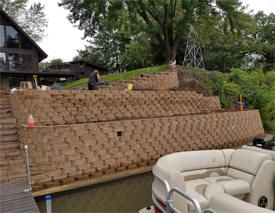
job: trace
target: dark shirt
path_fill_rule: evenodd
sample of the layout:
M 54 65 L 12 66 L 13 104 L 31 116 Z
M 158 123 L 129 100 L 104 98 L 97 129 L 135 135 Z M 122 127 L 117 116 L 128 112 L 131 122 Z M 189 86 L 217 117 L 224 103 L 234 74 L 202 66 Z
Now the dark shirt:
M 95 85 L 98 81 L 98 72 L 94 72 L 90 74 L 89 78 L 88 83 L 91 84 Z

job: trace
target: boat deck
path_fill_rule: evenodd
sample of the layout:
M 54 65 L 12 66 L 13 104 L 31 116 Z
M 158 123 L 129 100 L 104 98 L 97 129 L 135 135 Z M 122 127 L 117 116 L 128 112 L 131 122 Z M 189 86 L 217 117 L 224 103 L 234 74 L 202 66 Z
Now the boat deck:
M 23 192 L 25 191 L 23 190 L 28 188 L 26 181 L 19 181 L 15 182 L 5 183 L 0 184 L 0 212 L 2 213 L 6 212 L 13 213 L 24 213 L 22 212 L 31 213 L 39 213 L 39 210 L 37 205 L 33 197 L 31 192 Z

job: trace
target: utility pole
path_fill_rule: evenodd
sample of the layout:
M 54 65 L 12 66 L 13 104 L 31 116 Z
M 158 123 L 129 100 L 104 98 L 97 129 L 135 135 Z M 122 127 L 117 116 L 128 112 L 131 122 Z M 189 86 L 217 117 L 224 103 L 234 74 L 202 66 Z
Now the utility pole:
M 187 45 L 185 51 L 183 66 L 187 67 L 196 68 L 203 68 L 204 70 L 204 63 L 203 59 L 202 52 L 198 38 L 198 35 L 193 25 L 191 25 L 188 37 Z

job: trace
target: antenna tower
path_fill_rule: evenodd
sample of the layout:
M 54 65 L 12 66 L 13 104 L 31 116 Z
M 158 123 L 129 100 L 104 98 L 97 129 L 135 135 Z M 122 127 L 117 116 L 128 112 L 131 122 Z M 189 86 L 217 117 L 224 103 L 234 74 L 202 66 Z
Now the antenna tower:
M 185 51 L 183 66 L 187 67 L 198 68 L 204 68 L 204 63 L 203 59 L 202 52 L 198 38 L 198 35 L 193 25 L 191 25 L 188 37 L 187 45 Z

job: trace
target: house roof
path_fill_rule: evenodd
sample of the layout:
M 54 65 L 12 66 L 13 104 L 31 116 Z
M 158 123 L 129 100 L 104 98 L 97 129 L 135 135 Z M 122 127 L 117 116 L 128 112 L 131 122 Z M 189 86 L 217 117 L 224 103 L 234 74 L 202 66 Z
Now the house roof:
M 46 58 L 47 58 L 48 55 L 44 52 L 30 36 L 15 22 L 0 6 L 0 13 L 8 19 L 8 21 L 10 21 L 18 31 L 20 31 L 31 43 L 36 47 L 38 51 L 38 55 L 39 61 L 41 61 Z
M 89 66 L 91 66 L 97 68 L 101 70 L 107 71 L 107 68 L 104 67 L 100 65 L 90 62 L 89 62 L 82 60 L 78 60 L 80 59 L 69 62 L 71 64 L 82 63 L 83 65 L 83 63 Z

